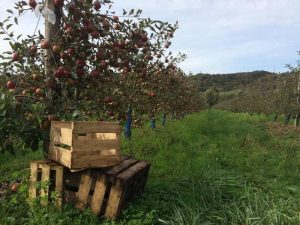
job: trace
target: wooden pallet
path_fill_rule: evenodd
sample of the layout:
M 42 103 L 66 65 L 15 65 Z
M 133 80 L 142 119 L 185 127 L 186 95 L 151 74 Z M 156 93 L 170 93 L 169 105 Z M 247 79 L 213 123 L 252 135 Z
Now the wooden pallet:
M 60 208 L 63 202 L 64 184 L 64 167 L 61 165 L 50 160 L 41 160 L 35 161 L 30 162 L 30 171 L 31 169 L 30 177 L 29 198 L 33 199 L 41 196 L 42 204 L 47 205 L 49 201 L 51 191 L 55 191 L 56 195 L 55 198 L 55 202 L 56 206 Z
M 65 200 L 68 202 L 75 202 L 76 207 L 83 210 L 85 207 L 90 206 L 93 213 L 97 215 L 102 214 L 109 219 L 117 219 L 121 211 L 126 205 L 130 201 L 142 192 L 145 186 L 150 166 L 150 163 L 144 161 L 140 161 L 131 157 L 124 157 L 119 165 L 110 168 L 105 170 L 86 170 L 71 174 L 66 174 L 66 181 Z
M 68 122 L 52 121 L 50 135 L 50 147 L 48 155 L 49 159 L 56 161 L 72 170 L 107 167 L 117 165 L 120 161 L 120 138 L 121 128 L 119 123 L 111 122 L 87 121 L 89 122 Z

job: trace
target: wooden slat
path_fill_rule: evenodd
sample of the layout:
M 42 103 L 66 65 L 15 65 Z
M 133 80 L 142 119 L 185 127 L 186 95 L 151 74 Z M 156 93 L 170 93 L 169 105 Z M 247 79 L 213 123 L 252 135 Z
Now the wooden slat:
M 80 158 L 74 159 L 72 165 L 71 169 L 76 169 L 89 168 L 99 168 L 113 166 L 119 163 L 121 161 L 115 156 L 92 156 L 94 157 L 88 156 L 81 156 Z
M 121 185 L 113 185 L 111 188 L 108 200 L 107 205 L 105 212 L 105 217 L 109 219 L 116 220 L 119 215 L 123 204 L 124 198 L 124 196 L 127 190 L 127 186 Z
M 104 173 L 108 174 L 106 175 L 114 176 L 121 172 L 125 170 L 137 162 L 138 160 L 133 158 L 129 158 L 124 160 L 118 165 L 113 167 Z
M 53 145 L 58 144 L 62 144 L 70 146 L 72 146 L 72 129 L 64 128 L 58 129 L 54 128 L 50 130 L 52 131 L 51 133 L 50 144 Z
M 116 139 L 118 142 L 118 146 L 122 147 L 121 146 L 121 138 L 119 133 L 117 134 L 116 135 Z M 119 155 L 117 155 L 121 160 L 121 155 L 120 151 L 116 153 Z
M 62 166 L 56 166 L 56 175 L 55 190 L 57 195 L 56 198 L 56 207 L 61 208 L 62 206 L 63 201 L 64 187 L 64 167 Z
M 125 160 L 132 157 L 125 155 L 121 155 L 121 161 Z
M 119 134 L 113 133 L 92 133 L 92 134 L 91 138 L 93 139 L 106 140 L 110 140 L 117 139 L 117 135 Z
M 116 140 L 100 140 L 94 139 L 96 140 L 73 140 L 73 151 L 84 151 L 88 150 L 90 151 L 99 150 L 114 149 L 118 149 L 120 148 L 120 144 L 119 140 L 115 139 Z
M 61 128 L 61 133 L 59 143 L 64 144 L 70 146 L 72 146 L 72 129 L 65 128 Z
M 73 203 L 77 200 L 76 199 L 77 192 L 73 191 L 65 190 L 64 193 L 64 202 L 69 203 Z
M 56 146 L 50 146 L 50 149 L 48 153 L 48 158 L 58 162 L 69 168 L 71 167 L 71 151 L 66 149 L 61 148 Z
M 105 194 L 107 187 L 107 178 L 105 175 L 101 174 L 100 173 L 97 179 L 95 188 L 91 203 L 91 207 L 92 211 L 94 214 L 99 215 L 101 211 L 103 205 Z
M 76 200 L 76 207 L 79 209 L 83 210 L 87 205 L 89 194 L 92 182 L 92 171 L 90 170 L 85 170 L 82 174 L 79 188 Z
M 91 150 L 87 149 L 86 151 L 74 151 L 72 155 L 75 158 L 73 159 L 79 158 L 83 156 L 91 156 L 91 158 L 93 158 L 92 156 L 114 156 L 120 151 L 116 149 L 94 150 Z
M 41 167 L 42 165 L 42 176 L 41 178 L 42 186 L 46 185 L 44 184 L 48 182 L 49 182 L 50 178 L 50 165 L 46 164 L 42 164 Z M 41 188 L 41 194 L 42 200 L 42 204 L 47 205 L 48 205 L 49 195 L 49 187 L 45 187 L 47 188 Z
M 121 127 L 119 123 L 111 122 L 90 121 L 88 122 L 79 122 L 75 121 L 74 124 L 73 132 L 76 133 L 116 133 L 120 133 L 121 131 Z
M 57 121 L 51 121 L 51 127 L 56 128 L 60 128 L 58 129 L 63 128 L 73 129 L 73 122 L 69 122 Z
M 137 176 L 143 171 L 143 172 L 147 172 L 149 170 L 150 164 L 150 163 L 145 161 L 141 161 L 139 162 L 121 173 L 117 175 L 117 178 L 123 181 L 124 182 L 129 182 Z
M 37 196 L 37 184 L 38 172 L 39 164 L 35 162 L 31 162 L 30 165 L 30 179 L 29 196 L 31 198 L 36 198 Z
M 43 164 L 52 162 L 52 161 L 48 159 L 43 159 L 45 160 L 37 160 L 29 162 L 32 163 Z

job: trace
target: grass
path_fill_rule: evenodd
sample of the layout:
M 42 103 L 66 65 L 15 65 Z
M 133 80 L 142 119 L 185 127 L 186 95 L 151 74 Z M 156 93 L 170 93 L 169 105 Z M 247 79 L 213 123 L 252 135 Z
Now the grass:
M 300 225 L 300 150 L 299 134 L 293 133 L 279 136 L 266 130 L 268 122 L 273 119 L 263 115 L 257 116 L 252 116 L 215 110 L 211 110 L 191 115 L 180 121 L 172 121 L 165 127 L 158 126 L 154 131 L 148 128 L 137 129 L 133 131 L 133 138 L 130 142 L 123 140 L 122 146 L 123 151 L 152 162 L 150 177 L 144 195 L 129 206 L 116 223 L 94 217 L 88 209 L 82 213 L 67 204 L 61 213 L 53 208 L 29 207 L 25 201 L 27 193 L 26 181 L 19 192 L 0 199 L 0 224 L 117 224 L 152 224 L 211 225 L 215 224 L 226 225 L 230 224 L 237 225 Z M 28 160 L 41 157 L 41 153 L 24 153 L 15 157 L 7 155 L 0 158 L 1 180 L 28 179 Z

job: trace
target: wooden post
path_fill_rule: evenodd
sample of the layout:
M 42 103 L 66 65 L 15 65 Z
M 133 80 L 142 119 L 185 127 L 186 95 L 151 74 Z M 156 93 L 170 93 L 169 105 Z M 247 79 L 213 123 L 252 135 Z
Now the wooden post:
M 56 22 L 54 25 L 49 22 L 47 16 L 45 19 L 45 40 L 50 42 L 52 47 L 52 44 L 54 43 L 51 43 L 56 36 L 60 28 L 61 20 L 61 13 L 60 8 L 55 6 L 54 4 L 54 0 L 46 0 L 46 7 L 48 8 L 55 13 L 56 17 Z M 46 49 L 44 54 L 45 56 L 45 73 L 46 77 L 52 76 L 54 71 L 55 65 L 55 61 L 53 53 L 51 47 L 50 49 Z
M 56 65 L 55 59 L 52 51 L 53 39 L 56 37 L 61 25 L 61 13 L 60 8 L 55 6 L 54 4 L 54 0 L 46 0 L 45 3 L 46 7 L 48 8 L 55 13 L 56 17 L 56 22 L 54 25 L 49 22 L 47 16 L 45 19 L 45 41 L 49 41 L 51 46 L 49 49 L 45 49 L 44 52 L 44 62 L 45 78 L 47 78 L 52 77 L 55 69 Z M 44 136 L 43 145 L 43 150 L 45 154 L 46 157 L 47 155 L 49 150 L 50 138 L 50 130 L 48 130 L 48 136 L 47 134 L 45 138 Z M 49 90 L 46 94 L 49 98 L 51 95 L 51 90 Z
M 300 93 L 300 74 L 299 72 L 298 79 L 297 93 L 298 97 L 297 95 L 297 101 L 296 105 L 297 103 L 297 108 L 299 107 L 300 101 L 300 95 L 299 97 Z M 297 127 L 299 126 L 300 117 L 300 113 L 298 112 L 295 116 L 294 126 Z

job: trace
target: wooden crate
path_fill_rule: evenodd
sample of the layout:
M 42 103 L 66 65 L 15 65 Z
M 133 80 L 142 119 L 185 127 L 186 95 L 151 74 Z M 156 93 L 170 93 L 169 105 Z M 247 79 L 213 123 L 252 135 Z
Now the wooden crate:
M 63 202 L 64 184 L 64 167 L 57 163 L 50 160 L 41 160 L 35 161 L 30 162 L 30 181 L 29 194 L 29 198 L 33 199 L 39 196 L 41 197 L 42 204 L 47 205 L 49 201 L 51 192 L 55 190 L 55 202 L 56 206 L 60 208 Z
M 129 201 L 133 199 L 143 191 L 145 186 L 150 166 L 150 163 L 144 161 L 140 161 L 131 157 L 124 157 L 119 165 L 103 170 L 104 169 L 92 170 L 86 170 L 75 173 L 66 173 L 65 200 L 67 202 L 75 202 L 76 208 L 83 209 L 89 205 L 94 214 L 99 215 L 103 215 L 109 219 L 117 219 L 121 211 Z
M 88 122 L 68 122 L 52 121 L 51 125 L 50 140 L 50 150 L 49 148 L 48 158 L 58 162 L 72 170 L 91 168 L 96 168 L 107 167 L 117 165 L 120 161 L 120 136 L 121 128 L 119 123 L 109 122 L 96 122 L 92 121 Z

